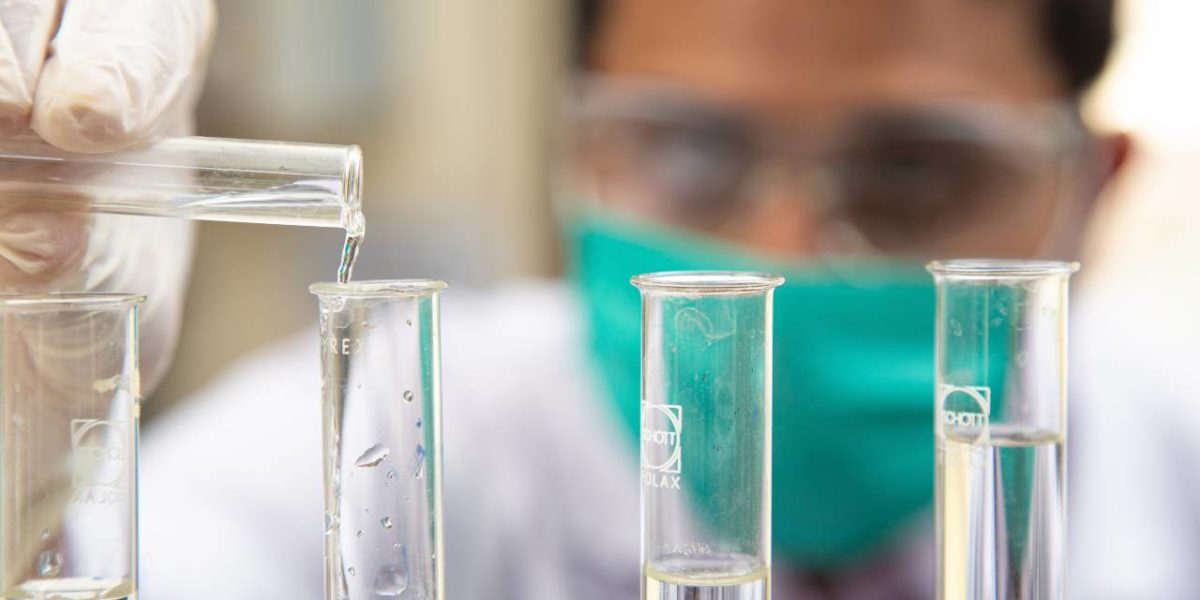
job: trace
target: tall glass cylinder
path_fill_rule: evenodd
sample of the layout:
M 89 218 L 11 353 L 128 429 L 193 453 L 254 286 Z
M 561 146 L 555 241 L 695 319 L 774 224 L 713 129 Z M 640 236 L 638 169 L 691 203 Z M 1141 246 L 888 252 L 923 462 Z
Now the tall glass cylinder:
M 939 600 L 1063 599 L 1065 592 L 1068 279 L 1079 267 L 1076 263 L 1004 260 L 954 260 L 929 264 L 937 286 L 937 317 L 935 351 L 936 516 Z
M 330 600 L 375 600 L 392 597 L 407 600 L 441 600 L 443 596 L 442 568 L 440 391 L 438 294 L 446 284 L 428 279 L 314 284 L 310 290 L 319 297 L 321 334 L 325 502 L 325 599 Z
M 119 294 L 58 294 L 0 297 L 0 600 L 68 599 L 126 600 L 137 596 L 137 511 L 136 460 L 139 405 L 137 311 L 143 297 Z
M 766 600 L 770 592 L 770 505 L 772 294 L 783 278 L 757 273 L 727 272 L 663 272 L 636 276 L 631 281 L 642 293 L 641 503 L 643 600 Z

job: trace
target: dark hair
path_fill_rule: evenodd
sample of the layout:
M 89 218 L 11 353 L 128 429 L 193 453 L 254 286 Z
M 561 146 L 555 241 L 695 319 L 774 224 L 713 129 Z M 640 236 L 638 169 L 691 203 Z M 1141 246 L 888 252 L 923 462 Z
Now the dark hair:
M 1041 35 L 1047 50 L 1058 65 L 1068 93 L 1074 96 L 1081 94 L 1099 77 L 1106 64 L 1116 36 L 1114 24 L 1114 0 L 1040 0 L 1040 12 L 1039 16 Z M 575 61 L 577 66 L 584 67 L 589 63 L 589 55 L 602 19 L 605 0 L 576 0 L 575 13 Z

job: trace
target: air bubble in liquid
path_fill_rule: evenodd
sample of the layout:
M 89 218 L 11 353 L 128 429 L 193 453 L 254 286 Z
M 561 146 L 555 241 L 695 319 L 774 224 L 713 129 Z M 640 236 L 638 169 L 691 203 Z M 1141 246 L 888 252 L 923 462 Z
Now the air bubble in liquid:
M 403 392 L 403 397 L 406 402 L 412 402 L 414 399 L 414 395 L 411 390 L 407 390 Z
M 388 517 L 384 517 L 379 523 L 386 529 L 391 529 L 393 526 L 391 519 Z

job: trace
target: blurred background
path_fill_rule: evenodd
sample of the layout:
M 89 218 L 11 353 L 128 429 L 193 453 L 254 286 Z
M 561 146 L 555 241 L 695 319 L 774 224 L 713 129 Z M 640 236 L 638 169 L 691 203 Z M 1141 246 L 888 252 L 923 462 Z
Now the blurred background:
M 457 287 L 486 287 L 512 278 L 556 275 L 561 269 L 547 182 L 552 168 L 553 123 L 565 81 L 569 37 L 567 3 L 551 0 L 330 1 L 326 0 L 219 0 L 219 33 L 199 114 L 198 132 L 203 135 L 362 145 L 365 154 L 367 237 L 356 277 L 438 277 Z M 1111 68 L 1087 104 L 1092 122 L 1133 132 L 1137 143 L 1133 166 L 1114 193 L 1092 238 L 1085 268 L 1087 285 L 1118 291 L 1130 307 L 1157 306 L 1153 314 L 1186 315 L 1200 288 L 1193 266 L 1200 257 L 1200 204 L 1191 199 L 1200 175 L 1200 81 L 1182 75 L 1179 58 L 1200 55 L 1194 23 L 1200 22 L 1200 4 L 1186 0 L 1125 1 L 1120 19 L 1123 38 Z M 315 302 L 306 291 L 308 283 L 333 278 L 342 237 L 338 231 L 213 223 L 201 225 L 183 332 L 172 373 L 147 407 L 149 417 L 199 388 L 239 356 L 315 323 Z M 1182 340 L 1200 334 L 1200 316 L 1170 327 Z M 398 236 L 372 235 L 372 231 L 403 233 Z

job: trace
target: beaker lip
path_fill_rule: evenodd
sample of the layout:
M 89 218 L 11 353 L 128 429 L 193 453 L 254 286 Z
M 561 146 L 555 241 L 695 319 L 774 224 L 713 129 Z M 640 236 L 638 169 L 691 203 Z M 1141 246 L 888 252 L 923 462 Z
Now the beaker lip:
M 434 294 L 447 288 L 447 284 L 441 280 L 423 279 L 399 279 L 395 280 L 372 280 L 352 281 L 347 283 L 323 282 L 311 284 L 309 288 L 310 292 L 319 296 L 362 297 L 412 296 Z
M 1022 259 L 980 259 L 959 259 L 937 260 L 930 262 L 926 265 L 927 270 L 938 277 L 948 277 L 974 279 L 1036 278 L 1041 277 L 1072 274 L 1079 270 L 1080 266 L 1079 262 L 1069 261 Z
M 785 281 L 782 276 L 767 273 L 743 271 L 664 271 L 635 275 L 630 280 L 632 284 L 642 290 L 672 291 L 690 293 L 722 293 L 739 292 L 743 293 L 767 291 L 780 285 Z
M 0 294 L 0 310 L 88 310 L 132 307 L 145 301 L 146 295 L 127 293 L 94 293 L 72 292 L 56 292 L 39 294 Z

